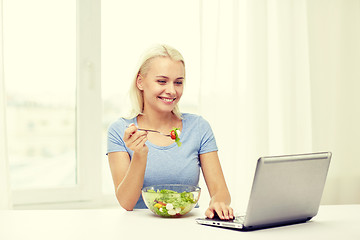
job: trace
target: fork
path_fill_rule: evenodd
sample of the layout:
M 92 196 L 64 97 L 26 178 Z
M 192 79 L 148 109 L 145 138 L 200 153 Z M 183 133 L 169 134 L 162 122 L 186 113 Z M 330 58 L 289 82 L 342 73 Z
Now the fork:
M 144 129 L 138 128 L 138 130 L 142 131 L 151 132 L 158 133 L 164 136 L 171 137 L 171 135 L 169 134 L 165 134 L 161 132 L 154 130 Z
M 154 130 L 152 130 L 139 128 L 137 129 L 141 131 L 151 132 L 158 133 L 164 136 L 171 137 L 171 135 L 169 134 L 165 134 L 161 132 Z M 128 127 L 130 126 L 125 126 Z

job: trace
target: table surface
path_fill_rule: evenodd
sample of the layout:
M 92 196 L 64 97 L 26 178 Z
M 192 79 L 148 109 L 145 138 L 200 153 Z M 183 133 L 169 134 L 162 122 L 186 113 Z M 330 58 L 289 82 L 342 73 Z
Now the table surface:
M 104 239 L 108 240 L 130 238 L 150 240 L 151 239 L 193 239 L 197 237 L 203 237 L 207 239 L 217 239 L 221 238 L 238 239 L 293 239 L 315 239 L 338 240 L 342 238 L 348 240 L 360 240 L 360 232 L 358 228 L 360 224 L 360 205 L 325 205 L 320 207 L 318 215 L 306 223 L 273 228 L 247 232 L 201 225 L 195 223 L 195 218 L 204 216 L 204 209 L 195 209 L 187 215 L 180 218 L 163 218 L 156 216 L 148 210 L 141 210 L 127 211 L 120 209 L 96 209 L 64 210 L 6 210 L 0 211 L 0 240 L 23 239 L 78 239 Z

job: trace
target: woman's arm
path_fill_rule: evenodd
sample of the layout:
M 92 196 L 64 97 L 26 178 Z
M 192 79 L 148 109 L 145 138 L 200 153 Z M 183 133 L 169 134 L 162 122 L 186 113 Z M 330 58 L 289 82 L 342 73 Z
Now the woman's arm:
M 214 216 L 215 211 L 221 219 L 233 219 L 233 209 L 229 206 L 231 202 L 231 198 L 225 180 L 220 163 L 217 152 L 215 151 L 200 155 L 201 166 L 204 178 L 208 188 L 211 199 L 209 206 L 205 213 L 206 217 L 213 218 Z
M 131 161 L 128 152 L 113 152 L 108 154 L 109 163 L 115 188 L 116 197 L 123 208 L 129 211 L 133 210 L 140 196 L 143 183 L 147 159 L 148 148 L 145 144 L 147 137 L 147 133 L 143 131 L 138 132 L 136 127 L 132 124 L 125 132 L 124 137 L 124 141 L 128 148 L 134 151 Z

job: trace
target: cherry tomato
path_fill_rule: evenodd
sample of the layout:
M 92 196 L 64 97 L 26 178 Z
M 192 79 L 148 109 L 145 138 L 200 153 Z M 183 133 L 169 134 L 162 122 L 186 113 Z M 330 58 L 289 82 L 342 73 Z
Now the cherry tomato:
M 159 201 L 157 201 L 157 204 L 159 204 L 163 206 L 166 206 L 166 203 Z
M 171 138 L 171 139 L 175 140 L 176 139 L 176 135 L 174 130 L 172 130 L 170 134 Z

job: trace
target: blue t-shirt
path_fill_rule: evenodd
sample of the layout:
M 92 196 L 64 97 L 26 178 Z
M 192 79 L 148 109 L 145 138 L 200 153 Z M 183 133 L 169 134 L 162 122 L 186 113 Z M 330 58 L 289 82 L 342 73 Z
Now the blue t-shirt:
M 200 172 L 200 162 L 199 155 L 218 150 L 213 132 L 208 122 L 200 116 L 193 114 L 184 113 L 182 116 L 182 130 L 180 136 L 180 141 L 182 144 L 179 148 L 175 142 L 167 146 L 159 146 L 147 141 L 146 144 L 149 149 L 143 185 L 144 187 L 161 184 L 177 184 L 198 185 Z M 121 151 L 128 152 L 131 160 L 133 155 L 133 151 L 127 148 L 123 140 L 124 132 L 127 127 L 132 123 L 138 126 L 136 117 L 132 119 L 121 118 L 110 125 L 108 132 L 108 153 Z M 141 195 L 134 209 L 146 208 Z

